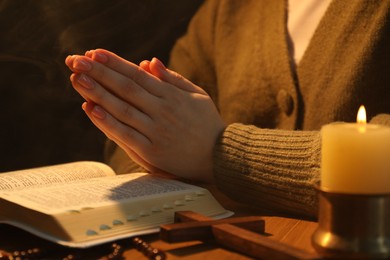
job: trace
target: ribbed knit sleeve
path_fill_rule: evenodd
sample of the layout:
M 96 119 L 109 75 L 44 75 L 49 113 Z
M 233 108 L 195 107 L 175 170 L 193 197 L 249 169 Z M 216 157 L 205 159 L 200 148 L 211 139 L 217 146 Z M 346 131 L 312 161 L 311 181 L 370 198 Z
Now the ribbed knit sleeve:
M 253 126 L 236 123 L 228 126 L 220 137 L 216 146 L 214 155 L 215 165 L 215 177 L 218 187 L 229 196 L 244 203 L 259 207 L 267 207 L 304 215 L 315 216 L 317 212 L 317 193 L 315 187 L 319 182 L 320 168 L 320 133 L 316 131 L 293 131 L 262 129 Z
M 379 114 L 377 115 L 371 119 L 370 123 L 383 125 L 386 126 L 390 127 L 390 115 L 388 114 Z

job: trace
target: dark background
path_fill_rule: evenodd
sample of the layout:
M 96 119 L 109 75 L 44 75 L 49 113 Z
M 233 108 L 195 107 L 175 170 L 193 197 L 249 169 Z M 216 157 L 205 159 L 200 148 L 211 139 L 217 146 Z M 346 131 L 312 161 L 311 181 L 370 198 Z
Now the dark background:
M 69 54 L 82 54 L 87 50 L 97 48 L 106 48 L 136 63 L 155 56 L 166 62 L 171 48 L 177 38 L 185 32 L 188 22 L 203 0 L 121 0 L 117 1 L 95 0 L 0 0 L 0 142 L 0 172 L 80 160 L 103 160 L 103 147 L 106 137 L 95 128 L 81 109 L 82 100 L 69 83 L 69 71 L 64 64 L 65 57 Z

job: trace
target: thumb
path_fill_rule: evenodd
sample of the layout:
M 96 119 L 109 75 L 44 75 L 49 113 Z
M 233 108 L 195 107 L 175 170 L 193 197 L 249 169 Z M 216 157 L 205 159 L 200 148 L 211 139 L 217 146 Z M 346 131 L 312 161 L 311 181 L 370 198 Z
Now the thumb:
M 193 92 L 201 94 L 206 94 L 206 92 L 201 88 L 197 86 L 187 79 L 178 73 L 174 71 L 167 69 L 164 65 L 159 59 L 155 58 L 154 58 L 150 61 L 149 68 L 151 72 L 151 73 L 160 79 L 173 85 L 181 89 L 189 92 Z

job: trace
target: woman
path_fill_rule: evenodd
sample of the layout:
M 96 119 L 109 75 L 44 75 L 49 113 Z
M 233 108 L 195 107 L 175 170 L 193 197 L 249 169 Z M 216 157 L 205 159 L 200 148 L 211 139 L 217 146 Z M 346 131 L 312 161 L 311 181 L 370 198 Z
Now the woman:
M 152 172 L 165 172 L 187 178 L 215 183 L 221 190 L 236 199 L 252 205 L 268 206 L 274 209 L 312 216 L 316 215 L 316 198 L 315 185 L 319 183 L 320 153 L 321 146 L 319 131 L 322 125 L 335 121 L 354 121 L 360 104 L 364 104 L 374 123 L 390 123 L 389 117 L 380 113 L 390 113 L 390 89 L 389 20 L 390 1 L 282 1 L 246 1 L 210 0 L 205 2 L 193 19 L 185 36 L 178 41 L 172 52 L 169 71 L 158 59 L 142 62 L 139 67 L 105 50 L 88 51 L 85 56 L 69 56 L 65 62 L 74 73 L 71 77 L 72 85 L 88 101 L 82 106 L 96 126 L 121 147 L 111 152 L 111 164 L 120 172 L 135 170 L 134 165 L 139 165 Z M 310 22 L 305 22 L 308 14 L 312 14 Z

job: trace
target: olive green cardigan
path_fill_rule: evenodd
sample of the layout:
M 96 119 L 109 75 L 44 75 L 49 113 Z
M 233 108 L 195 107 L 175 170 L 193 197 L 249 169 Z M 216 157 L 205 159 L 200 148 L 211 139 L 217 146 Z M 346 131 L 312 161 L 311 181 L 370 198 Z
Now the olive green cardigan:
M 190 24 L 186 35 L 177 42 L 171 54 L 170 67 L 205 89 L 213 99 L 228 126 L 217 141 L 214 156 L 214 172 L 217 186 L 225 193 L 237 200 L 259 207 L 270 207 L 274 209 L 312 216 L 316 214 L 317 199 L 315 185 L 319 183 L 321 141 L 319 131 L 322 125 L 335 121 L 355 121 L 359 105 L 364 104 L 370 118 L 380 113 L 390 113 L 390 1 L 336 0 L 330 4 L 296 70 L 292 69 L 286 28 L 287 20 L 286 0 L 248 0 L 242 1 L 220 0 L 206 0 Z M 117 150 L 116 155 L 110 158 L 116 170 L 125 171 L 133 167 L 122 159 Z M 373 119 L 377 123 L 390 122 L 387 116 L 380 116 Z

